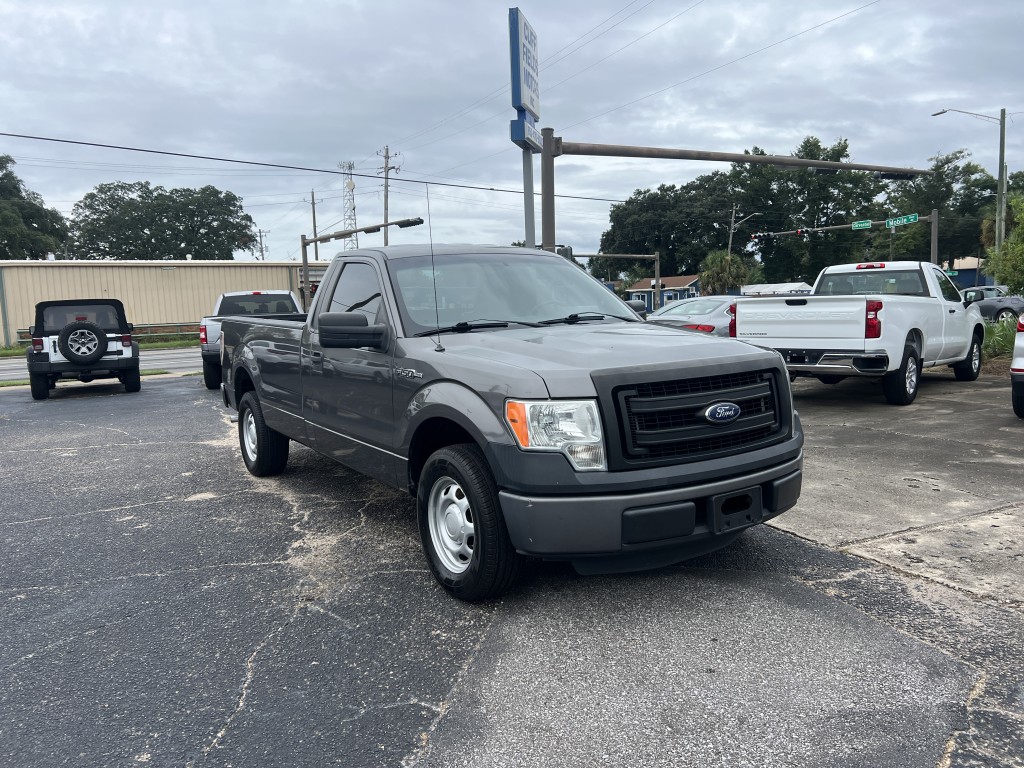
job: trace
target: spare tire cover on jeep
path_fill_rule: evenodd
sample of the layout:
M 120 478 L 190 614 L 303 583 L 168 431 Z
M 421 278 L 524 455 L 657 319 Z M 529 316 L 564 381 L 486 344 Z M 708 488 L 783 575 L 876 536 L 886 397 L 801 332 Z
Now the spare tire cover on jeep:
M 94 323 L 85 321 L 74 321 L 66 325 L 60 332 L 58 338 L 58 347 L 63 356 L 71 362 L 82 365 L 89 365 L 99 360 L 107 350 L 107 337 L 106 332 Z

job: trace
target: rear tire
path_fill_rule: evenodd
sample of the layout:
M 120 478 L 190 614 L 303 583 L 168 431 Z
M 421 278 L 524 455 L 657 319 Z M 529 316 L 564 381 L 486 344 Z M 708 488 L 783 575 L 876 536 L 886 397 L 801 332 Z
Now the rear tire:
M 1011 309 L 1003 309 L 995 316 L 995 322 L 1000 323 L 1017 323 L 1017 316 Z
M 222 380 L 222 370 L 221 365 L 206 359 L 202 359 L 204 383 L 207 389 L 214 390 L 220 387 Z
M 76 321 L 66 324 L 58 336 L 58 348 L 63 356 L 68 360 L 78 365 L 90 365 L 100 360 L 106 352 L 108 343 L 106 332 L 94 323 L 86 321 Z
M 135 393 L 140 391 L 141 387 L 141 380 L 140 371 L 138 368 L 126 369 L 123 375 L 122 382 L 127 393 Z
M 974 381 L 979 377 L 982 360 L 982 346 L 981 341 L 978 336 L 974 336 L 965 359 L 961 362 L 953 365 L 954 373 L 958 381 Z
M 1024 419 L 1024 387 L 1019 391 L 1013 391 L 1011 395 L 1013 411 L 1017 417 Z
M 420 476 L 417 494 L 417 509 L 421 539 L 428 564 L 437 581 L 454 597 L 470 602 L 496 598 L 505 592 L 519 579 L 525 560 L 512 546 L 501 511 L 495 482 L 479 448 L 471 444 L 459 444 L 440 449 L 429 457 Z
M 244 462 L 250 473 L 258 477 L 277 475 L 284 471 L 288 459 L 290 439 L 266 425 L 257 396 L 251 391 L 243 396 L 239 405 L 239 416 L 238 425 L 240 445 Z
M 48 398 L 50 386 L 48 377 L 44 374 L 29 374 L 31 395 L 34 400 L 44 400 Z
M 916 399 L 920 381 L 920 361 L 916 348 L 907 345 L 904 350 L 903 358 L 899 368 L 884 375 L 882 380 L 885 397 L 890 404 L 899 405 L 909 405 Z

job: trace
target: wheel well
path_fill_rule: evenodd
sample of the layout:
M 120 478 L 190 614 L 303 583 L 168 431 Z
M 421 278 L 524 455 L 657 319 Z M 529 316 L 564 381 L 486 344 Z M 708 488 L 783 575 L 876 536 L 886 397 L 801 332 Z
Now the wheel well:
M 908 334 L 905 344 L 907 346 L 912 346 L 916 351 L 919 358 L 923 354 L 923 333 L 918 329 L 913 329 Z
M 984 342 L 985 334 L 984 324 L 979 324 L 974 327 L 973 335 L 979 339 L 979 341 Z
M 415 495 L 418 481 L 424 465 L 429 456 L 439 449 L 450 445 L 466 443 L 477 444 L 472 435 L 457 423 L 448 419 L 439 417 L 426 420 L 417 428 L 410 443 L 408 462 L 409 475 L 408 480 L 410 493 Z
M 244 368 L 240 368 L 236 371 L 234 384 L 235 400 L 236 408 L 243 397 L 247 392 L 256 390 L 249 373 Z

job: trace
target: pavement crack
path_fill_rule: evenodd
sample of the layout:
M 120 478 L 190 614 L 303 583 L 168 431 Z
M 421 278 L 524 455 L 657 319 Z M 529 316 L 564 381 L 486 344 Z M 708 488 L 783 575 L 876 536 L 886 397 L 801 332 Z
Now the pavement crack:
M 936 522 L 889 531 L 868 537 L 840 542 L 835 548 L 838 551 L 848 552 L 849 547 L 873 543 L 905 535 L 911 533 L 946 527 L 997 513 L 1019 509 L 1024 504 L 1024 500 L 1015 500 L 984 510 Z

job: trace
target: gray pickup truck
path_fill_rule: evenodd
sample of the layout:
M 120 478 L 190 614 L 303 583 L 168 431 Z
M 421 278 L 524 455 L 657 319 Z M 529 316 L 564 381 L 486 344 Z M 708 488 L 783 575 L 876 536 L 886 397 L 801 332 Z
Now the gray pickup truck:
M 249 471 L 260 477 L 284 472 L 292 440 L 415 497 L 420 535 L 430 569 L 449 593 L 468 602 L 496 597 L 513 585 L 529 558 L 570 560 L 580 573 L 618 572 L 663 566 L 723 547 L 750 526 L 776 516 L 796 503 L 801 489 L 803 433 L 792 403 L 787 371 L 779 354 L 745 343 L 647 323 L 602 284 L 560 255 L 519 248 L 423 245 L 347 251 L 333 259 L 307 316 L 300 319 L 223 318 L 224 404 L 238 410 L 240 452 Z

